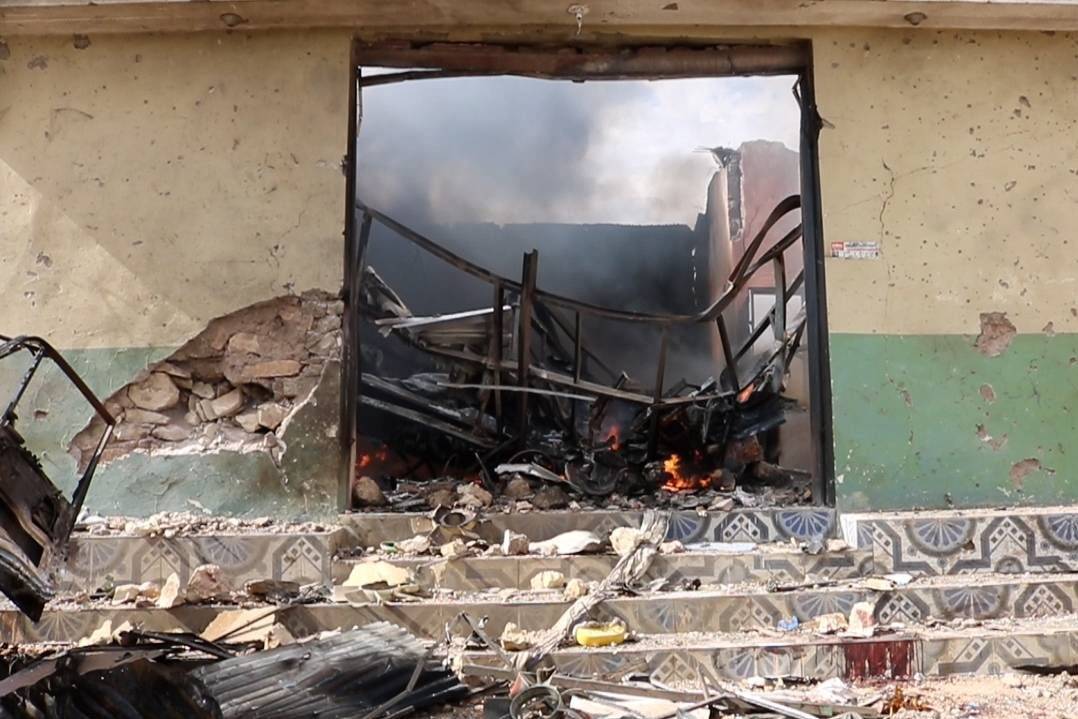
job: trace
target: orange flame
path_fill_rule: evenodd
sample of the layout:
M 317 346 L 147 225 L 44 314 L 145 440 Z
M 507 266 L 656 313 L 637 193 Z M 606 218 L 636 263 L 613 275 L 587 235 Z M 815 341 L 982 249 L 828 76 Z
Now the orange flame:
M 676 492 L 686 492 L 708 487 L 712 481 L 708 474 L 697 474 L 687 470 L 683 465 L 683 461 L 681 457 L 675 454 L 666 459 L 663 464 L 663 471 L 668 476 L 662 487 L 665 491 Z
M 613 425 L 610 429 L 605 441 L 609 444 L 611 450 L 615 451 L 619 450 L 621 445 L 620 429 L 617 425 Z

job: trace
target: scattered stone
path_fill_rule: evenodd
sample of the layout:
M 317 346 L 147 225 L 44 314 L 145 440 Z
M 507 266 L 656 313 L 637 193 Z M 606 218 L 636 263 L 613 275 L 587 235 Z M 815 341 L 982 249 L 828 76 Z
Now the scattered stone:
M 833 634 L 845 631 L 848 626 L 848 621 L 845 615 L 841 613 L 831 613 L 814 617 L 806 626 L 812 631 L 818 634 Z
M 471 553 L 465 542 L 461 539 L 457 538 L 448 543 L 444 544 L 439 547 L 439 553 L 444 557 L 451 560 L 467 556 Z
M 531 578 L 530 585 L 533 590 L 539 590 L 560 589 L 566 587 L 566 578 L 562 572 L 554 570 L 548 570 L 540 572 Z
M 735 505 L 734 499 L 730 497 L 716 497 L 707 508 L 711 511 L 719 511 L 724 512 L 732 510 Z
M 680 540 L 673 540 L 672 541 L 664 542 L 659 545 L 659 552 L 662 554 L 679 554 L 685 552 L 685 546 Z
M 610 542 L 613 549 L 618 555 L 624 557 L 631 553 L 635 550 L 641 539 L 641 532 L 638 528 L 626 527 L 618 527 L 613 530 L 610 535 Z
M 521 533 L 513 532 L 512 530 L 506 529 L 504 533 L 501 548 L 502 554 L 506 556 L 519 556 L 529 554 L 530 542 L 527 536 Z
M 514 622 L 507 622 L 500 638 L 500 642 L 503 648 L 508 651 L 522 651 L 530 649 L 538 643 L 542 638 L 542 632 L 521 630 Z
M 537 492 L 531 500 L 531 504 L 535 507 L 541 510 L 548 510 L 561 509 L 567 507 L 569 502 L 569 498 L 565 491 L 559 486 L 555 485 L 547 485 Z
M 895 588 L 895 584 L 887 578 L 877 577 L 870 577 L 863 580 L 862 584 L 865 588 L 873 591 L 884 592 L 893 590 Z
M 153 602 L 157 600 L 161 592 L 161 588 L 155 581 L 146 581 L 138 586 L 139 592 L 139 599 L 144 599 Z
M 911 583 L 914 578 L 912 574 L 906 573 L 894 573 L 885 575 L 886 579 L 892 582 L 897 586 L 905 586 Z
M 358 505 L 368 507 L 376 507 L 387 505 L 387 500 L 381 488 L 375 480 L 368 476 L 363 476 L 356 481 L 353 490 L 353 497 Z
M 231 586 L 218 565 L 212 564 L 202 564 L 193 570 L 187 586 L 186 599 L 187 603 L 198 603 L 226 599 L 231 595 Z
M 369 587 L 383 584 L 389 587 L 396 587 L 411 583 L 413 579 L 412 572 L 405 568 L 397 566 L 385 561 L 364 561 L 354 565 L 348 578 L 343 582 L 342 587 Z
M 156 427 L 152 430 L 151 435 L 163 441 L 172 442 L 182 441 L 188 438 L 191 433 L 191 428 L 181 424 L 167 424 L 167 425 Z
M 519 476 L 514 476 L 507 484 L 503 493 L 507 497 L 514 500 L 525 499 L 532 496 L 534 492 L 529 481 L 523 477 Z
M 244 395 L 242 389 L 236 388 L 215 399 L 200 404 L 205 410 L 208 403 L 210 412 L 208 418 L 213 419 L 227 417 L 237 414 L 244 407 Z
M 191 392 L 198 397 L 205 399 L 213 399 L 216 395 L 212 385 L 206 382 L 196 381 L 192 384 Z
M 875 634 L 877 624 L 874 616 L 875 606 L 873 603 L 865 602 L 858 602 L 852 606 L 848 624 L 849 624 L 848 633 L 854 636 L 866 638 L 871 637 Z
M 139 585 L 131 584 L 122 584 L 115 587 L 112 594 L 112 598 L 113 602 L 119 604 L 133 602 L 140 597 L 140 589 Z
M 300 373 L 302 366 L 297 360 L 284 359 L 286 360 L 274 360 L 257 363 L 244 367 L 239 378 L 244 381 L 250 381 L 258 379 L 266 379 L 295 376 Z
M 400 552 L 411 555 L 420 555 L 429 553 L 432 545 L 430 538 L 426 535 L 417 535 L 409 539 L 403 540 L 397 543 L 397 547 Z
M 260 427 L 257 411 L 252 410 L 238 414 L 235 417 L 237 423 L 248 433 L 255 433 Z
M 297 582 L 269 579 L 249 580 L 245 585 L 244 590 L 249 596 L 273 600 L 279 600 L 297 596 L 300 592 L 300 586 Z
M 548 540 L 530 543 L 529 551 L 546 556 L 564 556 L 597 552 L 602 550 L 604 544 L 600 538 L 592 532 L 584 530 L 573 530 L 558 535 Z
M 126 423 L 155 425 L 167 425 L 171 421 L 169 417 L 160 413 L 137 408 L 129 408 L 124 411 L 123 421 Z
M 157 599 L 156 606 L 163 609 L 170 609 L 182 605 L 185 601 L 186 593 L 181 591 L 179 578 L 176 573 L 172 573 L 165 582 L 161 589 Z
M 288 413 L 288 409 L 279 403 L 269 402 L 259 406 L 257 412 L 257 420 L 259 425 L 271 430 L 275 430 L 283 421 Z
M 168 375 L 160 372 L 153 372 L 145 380 L 128 388 L 127 395 L 134 405 L 142 409 L 156 412 L 169 409 L 177 405 L 180 399 L 180 393 L 179 389 Z
M 826 541 L 826 548 L 828 552 L 843 552 L 850 549 L 850 546 L 845 540 L 832 538 Z
M 585 596 L 590 592 L 590 588 L 586 582 L 578 578 L 571 578 L 566 583 L 563 594 L 564 598 L 569 601 L 574 601 Z
M 458 486 L 457 492 L 459 496 L 457 503 L 472 509 L 478 509 L 489 507 L 493 502 L 493 497 L 491 493 L 479 485 L 471 483 L 466 483 Z

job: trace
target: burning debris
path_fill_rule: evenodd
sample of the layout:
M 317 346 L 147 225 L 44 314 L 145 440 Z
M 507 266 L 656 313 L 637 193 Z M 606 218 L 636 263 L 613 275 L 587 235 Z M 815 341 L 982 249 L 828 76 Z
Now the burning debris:
M 799 207 L 798 196 L 780 202 L 732 269 L 725 293 L 696 315 L 652 314 L 606 308 L 546 292 L 537 287 L 538 251 L 525 254 L 520 281 L 500 276 L 457 255 L 380 212 L 366 208 L 358 245 L 353 251 L 349 285 L 356 302 L 345 329 L 360 347 L 354 392 L 349 392 L 359 439 L 352 496 L 357 506 L 407 510 L 461 503 L 479 509 L 497 498 L 530 500 L 531 506 L 565 507 L 572 501 L 606 503 L 610 497 L 655 497 L 695 492 L 732 493 L 743 485 L 793 487 L 799 500 L 807 484 L 807 473 L 779 467 L 778 430 L 792 401 L 782 396 L 789 367 L 806 328 L 804 314 L 787 321 L 786 300 L 801 288 L 803 271 L 787 285 L 783 253 L 802 239 L 799 225 L 760 253 L 769 230 Z M 363 258 L 374 221 L 459 270 L 491 285 L 492 306 L 472 311 L 420 316 L 412 312 L 407 302 Z M 588 343 L 584 326 L 600 322 L 619 322 L 659 333 L 655 378 L 650 387 L 611 367 Z M 716 375 L 698 382 L 667 383 L 666 368 L 673 331 L 695 325 L 712 328 L 721 356 L 715 358 Z M 751 276 L 768 266 L 775 277 L 775 307 L 736 347 L 722 313 L 745 291 Z M 463 481 L 483 490 L 463 498 L 457 486 Z M 563 497 L 538 499 L 551 492 Z

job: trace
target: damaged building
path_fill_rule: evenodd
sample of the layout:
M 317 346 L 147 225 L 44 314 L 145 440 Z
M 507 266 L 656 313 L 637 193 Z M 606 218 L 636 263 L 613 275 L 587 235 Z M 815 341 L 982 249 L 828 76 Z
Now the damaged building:
M 0 311 L 0 586 L 1 716 L 153 716 L 159 698 L 172 716 L 356 716 L 391 719 L 448 705 L 492 719 L 573 716 L 987 716 L 1027 704 L 1045 716 L 1078 716 L 1078 692 L 1064 675 L 1078 665 L 1078 454 L 1071 450 L 1078 328 L 1071 226 L 1078 172 L 1068 133 L 1078 120 L 1078 6 L 1069 2 L 593 2 L 580 4 L 428 2 L 410 5 L 252 0 L 231 3 L 14 0 L 0 3 L 0 208 L 4 310 Z M 983 675 L 994 705 L 961 693 L 965 675 Z

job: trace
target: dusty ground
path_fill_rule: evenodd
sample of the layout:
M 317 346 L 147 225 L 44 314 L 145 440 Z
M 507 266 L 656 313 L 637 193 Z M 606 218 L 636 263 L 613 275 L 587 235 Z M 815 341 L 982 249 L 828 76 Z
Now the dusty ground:
M 882 696 L 884 704 L 878 703 L 873 706 L 894 719 L 1075 719 L 1078 715 L 1078 678 L 1063 675 L 1043 677 L 1025 675 L 1007 675 L 995 677 L 957 677 L 905 682 L 873 682 L 849 686 L 853 695 L 867 699 Z M 416 715 L 417 719 L 483 719 L 483 696 L 459 704 Z M 907 707 L 889 714 L 885 703 L 895 695 L 895 688 L 900 689 Z M 785 692 L 764 693 L 781 699 Z M 718 714 L 714 716 L 730 718 L 737 715 Z M 796 692 L 811 695 L 810 690 Z

